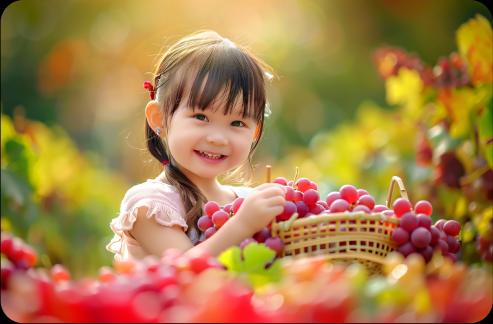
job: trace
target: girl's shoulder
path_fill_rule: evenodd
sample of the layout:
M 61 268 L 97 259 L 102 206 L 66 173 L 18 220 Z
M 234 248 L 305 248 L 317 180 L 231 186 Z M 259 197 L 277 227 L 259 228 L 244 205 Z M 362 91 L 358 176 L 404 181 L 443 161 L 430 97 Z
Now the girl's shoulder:
M 164 200 L 172 205 L 180 203 L 180 197 L 178 192 L 175 187 L 156 179 L 148 179 L 144 182 L 140 183 L 134 185 L 128 189 L 122 201 L 122 205 L 133 205 L 137 201 L 144 199 L 157 200 L 163 201 Z

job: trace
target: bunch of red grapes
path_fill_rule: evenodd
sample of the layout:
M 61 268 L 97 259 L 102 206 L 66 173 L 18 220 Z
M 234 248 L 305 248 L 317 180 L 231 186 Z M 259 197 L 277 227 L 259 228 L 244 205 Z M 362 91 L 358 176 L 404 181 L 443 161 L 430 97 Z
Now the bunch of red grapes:
M 201 239 L 198 241 L 201 242 L 209 238 L 213 235 L 232 217 L 236 214 L 245 198 L 242 197 L 237 198 L 231 203 L 221 206 L 216 201 L 209 201 L 204 205 L 203 210 L 204 214 L 198 219 L 197 224 L 198 228 L 202 231 Z M 249 244 L 255 242 L 263 244 L 274 251 L 279 257 L 283 248 L 283 243 L 279 237 L 272 237 L 270 229 L 264 226 L 261 230 L 254 234 L 252 238 L 248 238 L 240 243 L 240 248 L 244 248 Z
M 452 261 L 457 261 L 457 254 L 460 249 L 460 244 L 457 238 L 461 229 L 460 223 L 454 220 L 450 220 L 440 219 L 432 226 L 431 214 L 432 216 L 432 207 L 431 203 L 425 200 L 418 201 L 415 205 L 413 210 L 411 203 L 407 199 L 399 198 L 393 203 L 393 208 L 396 216 L 400 219 L 399 226 L 392 232 L 392 239 L 398 244 L 397 251 L 406 256 L 412 253 L 418 253 L 422 255 L 426 262 L 430 261 L 435 249 L 439 249 L 444 257 L 449 257 Z
M 34 265 L 37 260 L 37 253 L 29 246 L 23 242 L 20 238 L 11 236 L 10 234 L 2 233 L 1 236 L 1 254 L 5 257 L 5 261 L 2 257 L 1 270 L 1 281 L 2 289 L 5 289 L 5 284 L 8 280 L 11 274 L 15 271 L 25 271 Z
M 339 190 L 331 192 L 322 200 L 317 189 L 317 184 L 306 178 L 301 178 L 294 182 L 290 181 L 288 182 L 282 177 L 274 179 L 274 182 L 285 185 L 287 190 L 286 195 L 286 201 L 283 213 L 276 217 L 276 221 L 284 221 L 290 219 L 293 214 L 297 213 L 299 218 L 322 214 L 345 212 L 363 212 L 367 213 L 378 212 L 383 212 L 390 216 L 392 213 L 386 206 L 375 204 L 375 199 L 365 189 L 359 189 L 354 186 L 349 184 L 341 186 Z

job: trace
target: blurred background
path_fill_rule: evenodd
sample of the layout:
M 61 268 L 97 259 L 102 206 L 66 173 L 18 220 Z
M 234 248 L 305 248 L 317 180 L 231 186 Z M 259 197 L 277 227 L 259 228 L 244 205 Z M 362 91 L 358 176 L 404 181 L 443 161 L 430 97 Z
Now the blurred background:
M 321 193 L 325 194 L 345 183 L 351 183 L 367 189 L 383 202 L 391 175 L 400 174 L 410 186 L 411 199 L 444 199 L 426 180 L 432 178 L 434 166 L 417 166 L 415 144 L 418 131 L 415 124 L 404 128 L 393 114 L 403 106 L 399 100 L 390 101 L 385 76 L 380 75 L 375 56 L 376 50 L 387 46 L 398 47 L 418 56 L 422 64 L 431 67 L 458 50 L 456 31 L 461 25 L 479 14 L 491 23 L 491 13 L 479 2 L 467 0 L 294 1 L 290 0 L 210 1 L 130 1 L 32 0 L 13 2 L 3 13 L 1 23 L 2 194 L 2 231 L 14 231 L 43 252 L 40 261 L 46 265 L 60 262 L 68 265 L 77 274 L 90 272 L 102 265 L 111 263 L 112 257 L 103 247 L 113 237 L 107 224 L 117 215 L 123 194 L 132 185 L 154 177 L 160 172 L 160 166 L 146 151 L 144 139 L 144 108 L 149 96 L 141 84 L 151 78 L 155 63 L 162 50 L 183 36 L 200 29 L 212 29 L 239 44 L 246 45 L 273 68 L 278 77 L 269 86 L 269 101 L 273 112 L 267 121 L 265 133 L 255 157 L 257 183 L 264 181 L 264 164 L 272 164 L 274 176 L 293 178 L 297 165 L 301 175 L 318 182 Z M 438 208 L 439 216 L 467 221 L 470 217 L 469 202 L 483 199 L 472 194 L 453 212 Z M 472 226 L 470 242 L 476 238 L 479 227 Z M 478 166 L 464 165 L 465 173 L 475 171 Z M 448 185 L 447 194 L 453 196 L 458 189 Z M 456 140 L 467 141 L 462 133 Z

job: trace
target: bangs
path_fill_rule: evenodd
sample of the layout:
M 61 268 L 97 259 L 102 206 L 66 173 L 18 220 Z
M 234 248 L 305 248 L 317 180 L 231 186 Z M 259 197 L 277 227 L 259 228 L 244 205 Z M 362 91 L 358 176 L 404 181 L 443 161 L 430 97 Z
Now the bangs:
M 190 88 L 188 100 L 188 105 L 193 109 L 205 110 L 218 99 L 225 99 L 224 114 L 231 114 L 237 102 L 241 98 L 241 114 L 243 118 L 252 118 L 258 121 L 263 120 L 264 112 L 266 101 L 265 95 L 263 71 L 257 62 L 251 57 L 237 48 L 230 46 L 220 45 L 218 46 L 213 46 L 207 51 L 201 53 L 196 57 L 192 58 L 192 65 L 197 67 L 195 75 L 191 78 L 193 81 Z

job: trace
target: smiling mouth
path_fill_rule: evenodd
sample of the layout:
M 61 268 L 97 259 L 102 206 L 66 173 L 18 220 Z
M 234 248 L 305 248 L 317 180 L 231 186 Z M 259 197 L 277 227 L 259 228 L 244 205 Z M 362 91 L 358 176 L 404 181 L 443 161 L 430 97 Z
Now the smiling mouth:
M 219 154 L 207 152 L 206 151 L 194 150 L 197 154 L 205 158 L 207 158 L 213 160 L 219 160 L 223 159 L 227 157 L 226 155 Z

